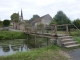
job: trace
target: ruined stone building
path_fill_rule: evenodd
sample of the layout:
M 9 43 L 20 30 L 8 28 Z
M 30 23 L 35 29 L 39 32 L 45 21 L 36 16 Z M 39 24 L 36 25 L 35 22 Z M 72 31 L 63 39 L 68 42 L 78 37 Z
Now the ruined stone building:
M 13 29 L 24 30 L 25 29 L 25 25 L 26 23 L 24 19 L 23 18 L 23 13 L 21 8 L 21 13 L 19 14 L 18 12 L 19 16 L 19 21 L 17 22 L 15 22 L 11 20 L 11 24 Z

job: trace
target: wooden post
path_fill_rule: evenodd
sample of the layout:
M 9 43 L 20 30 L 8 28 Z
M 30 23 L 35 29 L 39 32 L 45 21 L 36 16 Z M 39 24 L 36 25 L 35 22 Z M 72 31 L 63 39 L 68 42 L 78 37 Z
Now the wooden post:
M 51 25 L 51 36 L 53 33 L 53 27 Z
M 36 31 L 37 31 L 35 27 L 35 33 L 36 35 Z
M 44 34 L 44 27 L 42 27 L 42 34 Z
M 55 23 L 55 32 L 54 32 L 56 36 L 57 34 L 57 25 Z
M 66 23 L 66 34 L 69 34 L 68 29 L 68 25 Z
M 29 34 L 27 34 L 27 42 L 29 45 Z
M 47 37 L 47 46 L 50 44 L 48 43 L 49 41 Z
M 30 34 L 31 32 L 31 27 L 30 29 Z
M 36 43 L 37 37 L 35 33 L 34 45 L 36 48 Z
M 28 32 L 28 27 L 27 29 L 27 34 Z
M 36 45 L 37 35 L 37 29 L 35 29 L 35 36 L 34 43 L 36 49 Z

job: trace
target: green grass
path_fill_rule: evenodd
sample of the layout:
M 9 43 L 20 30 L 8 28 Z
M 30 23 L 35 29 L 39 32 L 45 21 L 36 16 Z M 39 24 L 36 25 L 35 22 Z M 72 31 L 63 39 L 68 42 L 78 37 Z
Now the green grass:
M 14 39 L 25 39 L 26 37 L 26 36 L 23 32 L 19 32 L 9 31 L 0 31 L 0 40 L 6 40 L 11 39 L 9 40 Z
M 74 40 L 76 40 L 80 45 L 80 37 L 78 36 L 73 36 Z
M 0 57 L 0 60 L 69 60 L 69 56 L 68 58 L 65 54 L 61 53 L 61 51 L 59 47 L 55 46 L 49 46 L 51 47 L 41 48 L 37 49 L 26 52 L 22 52 L 12 55 L 4 57 Z
M 65 31 L 57 31 L 58 34 L 65 34 L 67 32 Z
M 77 31 L 72 31 L 71 30 L 70 35 L 73 36 L 74 40 L 76 40 L 80 45 L 80 32 L 76 30 Z
M 71 31 L 70 34 L 72 36 L 80 36 L 80 35 L 79 31 Z

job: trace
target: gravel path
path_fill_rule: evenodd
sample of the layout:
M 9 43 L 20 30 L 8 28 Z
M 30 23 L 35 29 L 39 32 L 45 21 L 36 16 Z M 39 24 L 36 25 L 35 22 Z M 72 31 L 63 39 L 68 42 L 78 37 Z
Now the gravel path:
M 72 60 L 80 60 L 80 49 L 75 49 L 67 54 L 71 55 L 69 56 L 71 56 Z

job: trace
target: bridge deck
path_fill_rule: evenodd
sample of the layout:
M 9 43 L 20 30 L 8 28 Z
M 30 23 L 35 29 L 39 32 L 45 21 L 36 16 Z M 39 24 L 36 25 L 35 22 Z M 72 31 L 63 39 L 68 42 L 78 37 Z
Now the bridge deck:
M 54 38 L 55 36 L 55 34 L 45 33 L 35 33 L 25 32 L 23 33 L 34 35 L 42 37 L 50 38 Z M 66 34 L 57 34 L 57 37 L 68 35 Z

